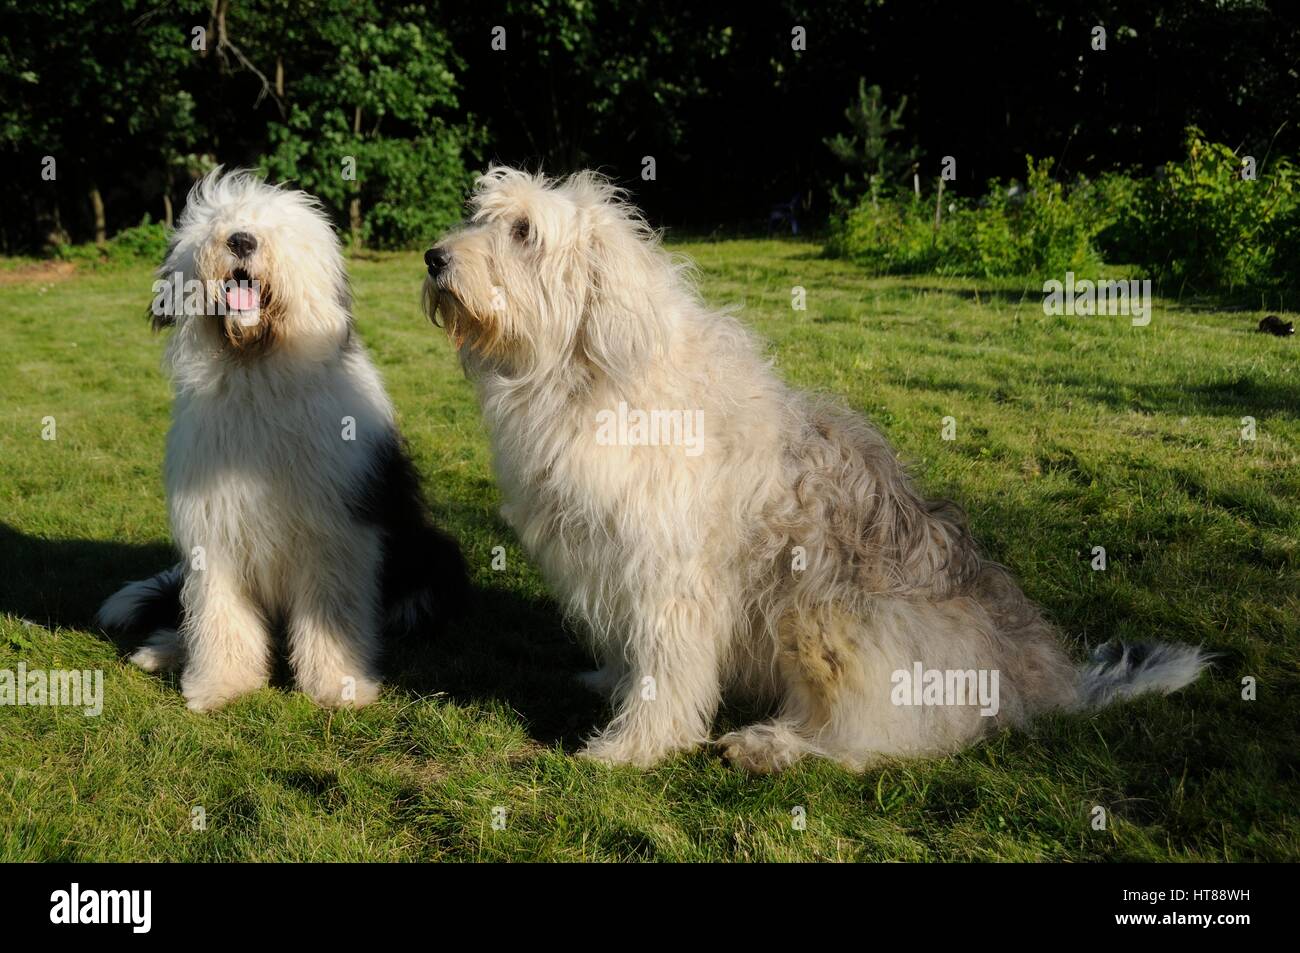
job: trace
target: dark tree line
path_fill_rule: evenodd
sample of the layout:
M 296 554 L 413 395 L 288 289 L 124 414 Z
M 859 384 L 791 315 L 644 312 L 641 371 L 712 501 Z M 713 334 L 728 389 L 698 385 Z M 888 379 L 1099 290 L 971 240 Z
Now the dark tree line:
M 0 0 L 0 170 L 15 187 L 3 205 L 0 251 L 32 251 L 55 242 L 100 240 L 123 228 L 172 215 L 189 185 L 212 161 L 257 166 L 318 193 L 357 242 L 382 246 L 417 245 L 457 216 L 471 173 L 493 159 L 559 171 L 596 165 L 629 186 L 656 221 L 702 229 L 760 226 L 772 204 L 811 191 L 814 215 L 825 215 L 831 187 L 846 171 L 825 141 L 847 130 L 845 112 L 865 79 L 892 102 L 907 96 L 902 136 L 921 156 L 922 177 L 933 178 L 944 155 L 956 158 L 958 192 L 976 195 L 988 178 L 1020 174 L 1026 153 L 1056 158 L 1056 174 L 1151 167 L 1179 154 L 1185 126 L 1256 154 L 1295 154 L 1300 143 L 1300 32 L 1295 5 L 1251 0 L 1184 0 L 939 2 L 935 0 L 777 0 L 670 5 L 642 0 L 488 0 L 416 3 L 385 0 L 61 0 Z M 1095 49 L 1097 26 L 1105 30 L 1105 50 Z

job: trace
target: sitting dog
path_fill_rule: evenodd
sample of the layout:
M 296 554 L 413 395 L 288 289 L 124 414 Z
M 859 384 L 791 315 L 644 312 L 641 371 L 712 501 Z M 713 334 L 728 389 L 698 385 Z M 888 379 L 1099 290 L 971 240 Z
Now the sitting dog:
M 656 236 L 609 182 L 588 172 L 557 183 L 510 168 L 494 168 L 479 180 L 468 223 L 426 253 L 425 308 L 452 338 L 481 401 L 508 520 L 602 664 L 583 681 L 612 698 L 615 716 L 585 747 L 587 757 L 645 766 L 710 740 L 712 721 L 725 693 L 766 702 L 776 715 L 719 739 L 725 756 L 752 771 L 774 771 L 812 753 L 859 769 L 881 756 L 947 752 L 969 744 L 994 724 L 1020 723 L 1037 712 L 1093 705 L 1150 690 L 1171 691 L 1195 679 L 1206 659 L 1195 647 L 1110 647 L 1085 668 L 1070 661 L 1057 634 L 1002 567 L 982 557 L 955 505 L 923 499 L 883 437 L 856 413 L 784 386 L 741 323 L 701 302 L 685 264 L 663 252 Z
M 148 670 L 182 667 L 181 688 L 191 710 L 211 710 L 268 683 L 273 663 L 272 630 L 282 626 L 298 686 L 323 706 L 361 706 L 377 697 L 381 629 L 422 629 L 455 606 L 466 586 L 464 562 L 454 542 L 431 526 L 381 379 L 354 332 L 345 266 L 333 228 L 312 197 L 268 185 L 249 174 L 216 170 L 193 188 L 155 285 L 154 327 L 174 326 L 165 359 L 176 389 L 172 426 L 167 439 L 165 478 L 172 531 L 183 560 L 177 567 L 125 587 L 102 606 L 98 622 L 107 629 L 157 628 L 132 661 Z

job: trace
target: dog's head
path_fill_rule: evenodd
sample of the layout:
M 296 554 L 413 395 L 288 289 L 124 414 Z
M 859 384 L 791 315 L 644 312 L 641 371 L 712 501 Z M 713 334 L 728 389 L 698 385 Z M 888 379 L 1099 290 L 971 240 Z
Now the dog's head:
M 154 328 L 176 326 L 179 336 L 210 352 L 215 347 L 239 359 L 255 359 L 280 350 L 316 354 L 334 349 L 350 330 L 349 295 L 345 268 L 334 229 L 314 198 L 302 192 L 271 186 L 247 171 L 224 173 L 219 167 L 194 186 L 170 241 L 167 257 L 159 269 L 152 309 Z
M 662 251 L 657 236 L 610 182 L 596 173 L 585 172 L 557 181 L 506 167 L 494 167 L 478 179 L 467 222 L 426 252 L 425 307 L 434 322 L 441 318 L 452 341 L 475 360 L 512 375 L 567 368 L 574 363 L 612 376 L 634 371 L 650 352 L 663 347 L 682 267 Z

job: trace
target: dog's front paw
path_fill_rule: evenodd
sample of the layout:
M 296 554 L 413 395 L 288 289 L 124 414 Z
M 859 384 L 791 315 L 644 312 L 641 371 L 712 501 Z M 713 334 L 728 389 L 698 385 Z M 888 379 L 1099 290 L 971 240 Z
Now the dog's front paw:
M 217 710 L 229 703 L 266 685 L 266 680 L 262 678 L 224 678 L 192 676 L 187 673 L 182 676 L 182 693 L 190 710 L 197 712 L 205 712 Z
M 359 708 L 372 703 L 378 699 L 382 687 L 378 681 L 367 676 L 343 676 L 337 679 L 330 679 L 302 685 L 302 689 L 320 706 L 333 708 Z
M 655 760 L 644 753 L 626 746 L 600 742 L 592 742 L 584 746 L 576 755 L 580 759 L 609 766 L 629 765 L 639 767 L 650 767 Z
M 578 753 L 579 758 L 612 766 L 627 765 L 643 768 L 651 767 L 676 752 L 689 749 L 692 745 L 671 743 L 620 735 L 598 735 L 590 740 Z

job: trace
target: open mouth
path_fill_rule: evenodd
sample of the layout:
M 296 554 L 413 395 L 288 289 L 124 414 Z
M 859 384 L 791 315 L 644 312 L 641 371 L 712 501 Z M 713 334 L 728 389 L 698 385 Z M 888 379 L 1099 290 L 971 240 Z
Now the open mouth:
M 262 294 L 261 283 L 241 267 L 232 271 L 230 277 L 225 283 L 225 299 L 227 311 L 243 318 L 250 315 L 255 316 L 262 308 Z

